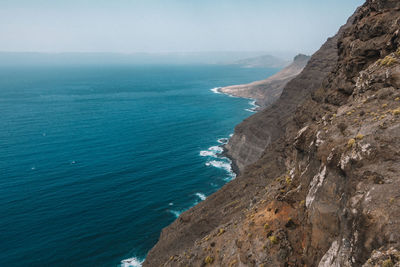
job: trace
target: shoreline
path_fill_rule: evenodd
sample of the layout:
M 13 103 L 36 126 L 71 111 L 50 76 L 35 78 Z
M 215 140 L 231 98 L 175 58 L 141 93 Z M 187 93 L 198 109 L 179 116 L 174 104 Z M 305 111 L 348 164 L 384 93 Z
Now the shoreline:
M 260 111 L 261 106 L 257 104 L 257 99 L 237 96 L 223 92 L 220 89 L 224 88 L 222 87 L 216 87 L 210 90 L 216 94 L 221 94 L 234 98 L 239 98 L 246 99 L 250 101 L 249 103 L 252 107 L 245 110 L 254 114 Z M 232 137 L 234 133 L 228 138 L 228 140 L 226 143 L 222 145 L 223 150 L 221 154 L 223 156 L 227 158 L 231 161 L 231 165 L 232 171 L 236 174 L 236 178 L 240 173 L 240 171 L 235 159 L 231 156 L 229 154 L 227 148 L 226 150 L 226 146 Z M 249 117 L 252 116 L 251 114 Z
M 217 138 L 216 142 L 219 143 L 212 146 L 205 150 L 201 150 L 198 156 L 210 158 L 205 163 L 204 167 L 212 167 L 222 169 L 226 171 L 229 176 L 222 178 L 225 183 L 226 184 L 230 182 L 236 178 L 240 173 L 239 169 L 236 163 L 235 164 L 235 159 L 230 157 L 225 147 L 229 141 L 232 137 L 234 133 L 232 133 L 227 137 Z M 250 108 L 244 109 L 249 112 L 255 113 L 259 111 L 260 106 L 256 104 L 256 99 L 240 97 L 221 92 L 222 91 L 218 90 L 224 87 L 216 87 L 209 90 L 216 94 L 222 94 L 234 98 L 241 98 L 249 100 Z M 122 267 L 141 267 L 143 263 L 146 259 L 147 255 L 143 258 L 139 258 L 135 256 L 121 260 L 119 266 Z M 195 203 L 187 208 L 176 213 L 174 214 L 178 220 L 180 214 L 194 207 L 209 197 L 201 193 L 195 193 L 204 195 L 204 197 L 199 197 L 200 200 L 195 202 Z M 229 165 L 229 167 L 226 167 L 225 163 Z M 217 192 L 222 188 L 218 188 L 216 192 Z

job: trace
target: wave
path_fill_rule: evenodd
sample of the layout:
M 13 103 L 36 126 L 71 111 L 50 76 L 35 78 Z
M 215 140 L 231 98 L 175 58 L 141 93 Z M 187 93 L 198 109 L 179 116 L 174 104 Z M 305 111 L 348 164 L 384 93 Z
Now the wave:
M 221 138 L 217 140 L 218 143 L 223 144 L 227 144 L 229 140 L 229 138 Z
M 208 149 L 210 151 L 214 151 L 218 154 L 223 152 L 223 148 L 219 146 L 213 146 Z
M 205 157 L 214 157 L 216 156 L 215 152 L 206 150 L 204 151 L 200 151 L 200 156 Z
M 232 168 L 230 162 L 221 161 L 215 160 L 213 160 L 208 162 L 207 161 L 206 166 L 211 166 L 222 169 L 226 170 L 228 172 L 232 172 Z
M 184 212 L 184 210 L 180 211 L 174 210 L 167 210 L 177 218 L 181 215 L 180 214 Z
M 207 149 L 209 150 L 204 150 L 199 152 L 200 156 L 207 157 L 212 157 L 217 158 L 219 153 L 220 155 L 223 151 L 223 148 L 219 146 L 213 146 L 209 148 Z
M 260 106 L 256 104 L 256 100 L 252 99 L 249 103 L 252 107 L 244 110 L 254 113 L 258 111 L 257 110 Z
M 196 193 L 195 195 L 202 201 L 204 201 L 206 199 L 206 195 L 202 193 Z
M 223 87 L 216 87 L 212 89 L 209 90 L 212 91 L 214 93 L 218 94 L 222 94 L 219 90 Z
M 139 260 L 138 258 L 134 257 L 130 258 L 129 258 L 121 261 L 121 265 L 119 266 L 124 267 L 141 267 L 143 262 L 145 261 L 143 260 Z
M 221 158 L 218 159 L 220 160 L 213 160 L 206 162 L 205 166 L 210 166 L 221 169 L 225 170 L 228 174 L 228 177 L 226 177 L 223 179 L 227 182 L 231 181 L 231 180 L 236 178 L 236 173 L 233 171 L 232 166 L 232 161 L 229 159 L 225 157 Z

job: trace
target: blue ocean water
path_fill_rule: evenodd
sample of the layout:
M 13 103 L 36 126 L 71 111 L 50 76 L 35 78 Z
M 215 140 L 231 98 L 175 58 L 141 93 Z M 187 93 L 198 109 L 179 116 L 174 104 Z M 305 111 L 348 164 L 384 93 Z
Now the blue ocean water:
M 248 116 L 249 100 L 212 93 L 212 88 L 262 79 L 275 73 L 277 69 L 248 69 L 226 66 L 78 66 L 36 67 L 0 68 L 0 266 L 117 266 L 125 259 L 144 259 L 148 251 L 157 241 L 161 229 L 171 223 L 181 211 L 189 208 L 217 190 L 232 177 L 227 160 L 215 157 L 222 138 L 229 137 L 235 125 Z

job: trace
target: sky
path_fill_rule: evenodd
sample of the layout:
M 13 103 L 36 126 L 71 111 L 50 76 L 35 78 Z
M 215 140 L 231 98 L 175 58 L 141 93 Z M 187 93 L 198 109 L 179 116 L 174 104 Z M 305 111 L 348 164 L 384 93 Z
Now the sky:
M 147 52 L 153 53 L 166 52 L 236 51 L 272 51 L 281 52 L 285 51 L 311 53 L 317 50 L 327 38 L 335 34 L 338 29 L 364 0 L 107 0 L 0 0 L 0 51 L 27 52 L 107 52 L 124 53 Z

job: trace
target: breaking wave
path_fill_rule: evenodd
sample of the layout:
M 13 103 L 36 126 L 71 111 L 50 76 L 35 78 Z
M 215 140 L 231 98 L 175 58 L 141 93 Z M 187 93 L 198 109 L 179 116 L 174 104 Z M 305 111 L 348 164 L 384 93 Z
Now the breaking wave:
M 145 261 L 143 260 L 139 260 L 138 258 L 134 257 L 130 258 L 129 258 L 121 261 L 121 265 L 119 266 L 124 267 L 141 267 L 143 262 Z

